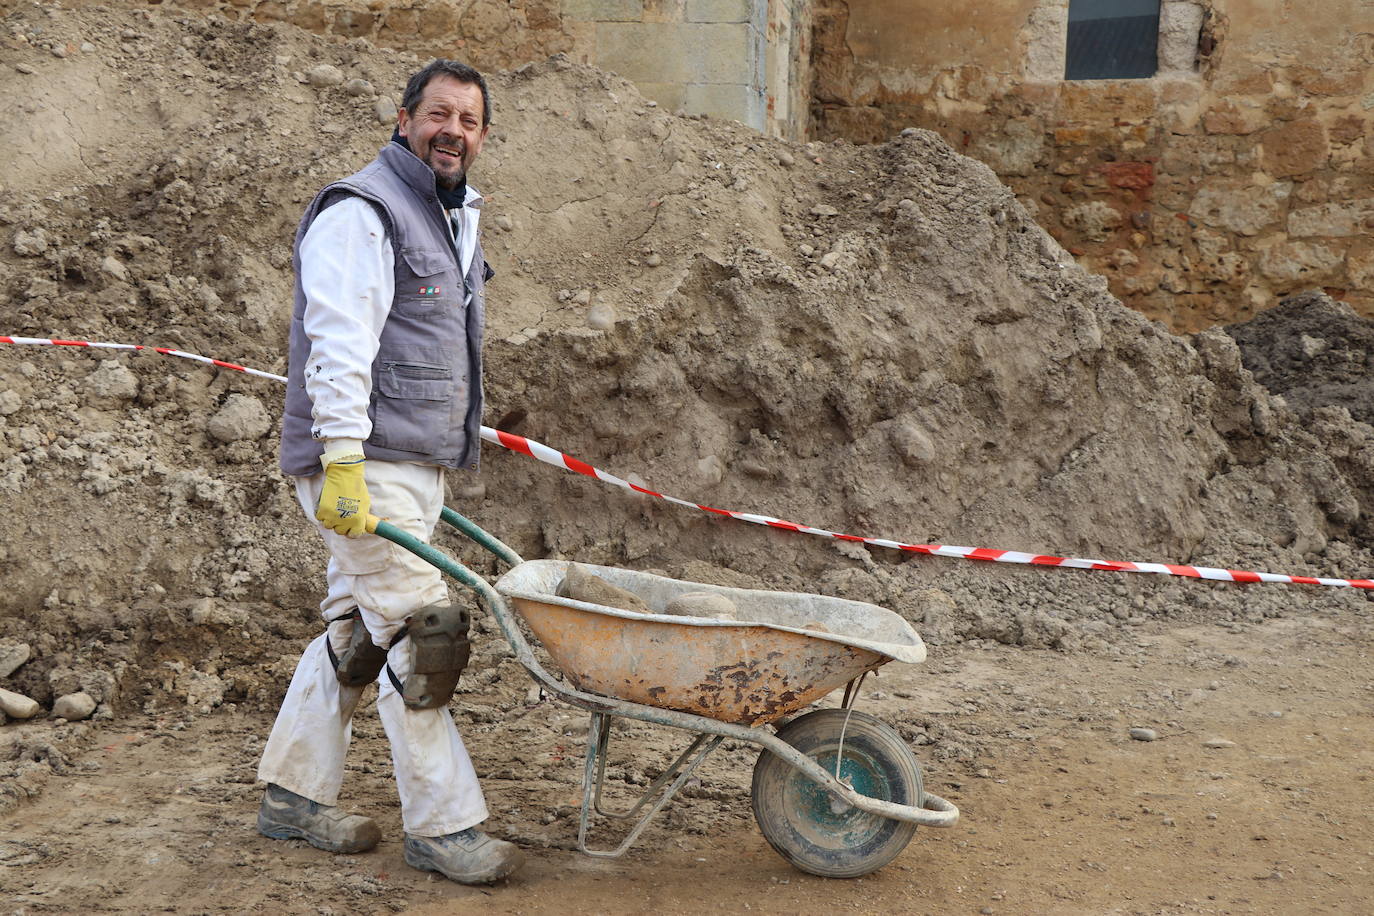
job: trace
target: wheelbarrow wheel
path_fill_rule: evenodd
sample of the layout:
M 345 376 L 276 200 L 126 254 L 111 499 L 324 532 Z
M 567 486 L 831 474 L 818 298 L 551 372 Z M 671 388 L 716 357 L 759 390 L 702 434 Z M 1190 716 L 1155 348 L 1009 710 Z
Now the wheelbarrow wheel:
M 822 877 L 847 878 L 865 875 L 887 864 L 907 846 L 917 826 L 850 807 L 770 751 L 761 752 L 752 775 L 752 806 L 759 828 L 772 847 L 799 870 Z M 864 795 L 909 806 L 921 806 L 925 800 L 920 767 L 902 738 L 881 720 L 856 710 L 849 713 L 848 726 L 844 709 L 821 709 L 796 718 L 780 729 L 777 736 L 834 774 L 842 728 L 844 732 L 840 778 Z

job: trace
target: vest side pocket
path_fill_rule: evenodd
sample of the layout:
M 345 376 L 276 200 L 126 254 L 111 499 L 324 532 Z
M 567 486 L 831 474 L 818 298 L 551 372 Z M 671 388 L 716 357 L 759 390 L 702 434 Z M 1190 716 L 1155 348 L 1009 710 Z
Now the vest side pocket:
M 371 442 L 378 446 L 404 451 L 424 453 L 439 453 L 450 435 L 449 413 L 456 387 L 451 366 L 441 363 L 416 360 L 380 362 L 375 391 L 375 412 Z

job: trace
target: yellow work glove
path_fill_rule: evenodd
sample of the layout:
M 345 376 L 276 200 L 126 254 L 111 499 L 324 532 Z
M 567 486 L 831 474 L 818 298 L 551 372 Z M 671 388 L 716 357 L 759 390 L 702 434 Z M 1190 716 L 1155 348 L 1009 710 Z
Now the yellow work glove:
M 330 440 L 320 461 L 324 468 L 325 480 L 317 508 L 316 517 L 324 527 L 349 537 L 357 537 L 365 533 L 367 516 L 370 509 L 370 500 L 364 477 L 365 461 L 360 441 L 355 440 Z

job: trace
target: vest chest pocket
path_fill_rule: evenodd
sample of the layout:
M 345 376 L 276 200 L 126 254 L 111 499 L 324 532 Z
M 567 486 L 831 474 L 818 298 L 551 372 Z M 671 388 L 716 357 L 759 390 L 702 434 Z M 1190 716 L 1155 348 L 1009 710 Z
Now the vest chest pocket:
M 379 366 L 374 397 L 375 411 L 371 441 L 380 446 L 405 451 L 432 453 L 441 449 L 451 433 L 450 413 L 451 403 L 458 386 L 450 366 L 416 361 L 412 362 L 386 361 Z
M 461 279 L 450 252 L 423 248 L 404 248 L 396 265 L 396 287 L 393 309 L 408 317 L 417 318 L 437 317 L 446 313 L 448 309 L 461 305 L 464 299 Z

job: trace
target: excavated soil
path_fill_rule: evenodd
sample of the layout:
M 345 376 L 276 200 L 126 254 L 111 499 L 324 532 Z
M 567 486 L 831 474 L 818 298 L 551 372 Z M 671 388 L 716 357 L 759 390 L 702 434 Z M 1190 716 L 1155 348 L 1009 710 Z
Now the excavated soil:
M 394 841 L 372 856 L 335 859 L 252 835 L 254 761 L 302 644 L 316 631 L 323 555 L 275 464 L 281 391 L 273 382 L 153 354 L 0 347 L 0 484 L 8 530 L 1 540 L 0 646 L 27 644 L 32 657 L 2 683 L 42 703 L 82 688 L 100 704 L 89 724 L 41 718 L 0 727 L 0 885 L 28 910 L 384 911 L 450 900 L 537 913 L 573 899 L 589 911 L 694 910 L 704 869 L 722 884 L 710 907 L 811 911 L 816 886 L 857 908 L 1016 912 L 1283 912 L 1281 886 L 1336 912 L 1372 888 L 1350 849 L 1370 838 L 1359 758 L 1367 744 L 1366 592 L 969 564 L 812 538 L 692 513 L 489 448 L 479 473 L 451 476 L 451 503 L 530 557 L 563 557 L 721 584 L 817 592 L 879 603 L 907 616 L 932 646 L 932 665 L 884 677 L 869 698 L 970 815 L 953 832 L 926 831 L 896 865 L 861 883 L 822 883 L 788 872 L 747 825 L 749 751 L 733 747 L 628 861 L 603 867 L 572 856 L 582 722 L 536 694 L 488 625 L 454 708 L 493 796 L 492 828 L 549 853 L 494 898 L 429 880 L 402 865 Z M 916 129 L 879 146 L 783 145 L 732 123 L 675 117 L 646 102 L 627 81 L 557 58 L 493 76 L 494 127 L 471 179 L 483 192 L 489 284 L 486 420 L 665 493 L 856 534 L 1047 553 L 1352 577 L 1371 574 L 1374 439 L 1354 353 L 1368 353 L 1369 325 L 1325 303 L 1184 339 L 1122 306 L 1031 220 L 990 170 Z M 7 166 L 0 178 L 0 334 L 165 345 L 284 373 L 292 233 L 302 207 L 319 186 L 364 164 L 389 137 L 386 110 L 419 60 L 356 40 L 339 44 L 284 26 L 245 25 L 188 14 L 18 5 L 0 29 L 0 135 Z M 395 832 L 398 819 L 376 720 L 363 713 L 348 794 Z M 1217 780 L 1240 808 L 1209 820 L 1195 797 L 1215 791 L 1201 740 L 1222 727 L 1245 735 Z M 1346 359 L 1328 386 L 1307 383 L 1290 338 L 1304 359 Z M 637 729 L 624 740 L 652 758 L 672 737 Z M 497 572 L 494 560 L 444 537 L 479 573 Z M 1169 741 L 1129 742 L 1129 725 L 1153 725 Z M 625 762 L 616 778 L 639 786 L 655 771 Z M 1161 879 L 1183 853 L 1193 888 Z M 1102 838 L 1129 839 L 1132 850 L 1092 851 Z M 1280 800 L 1299 805 L 1302 825 L 1286 822 Z

